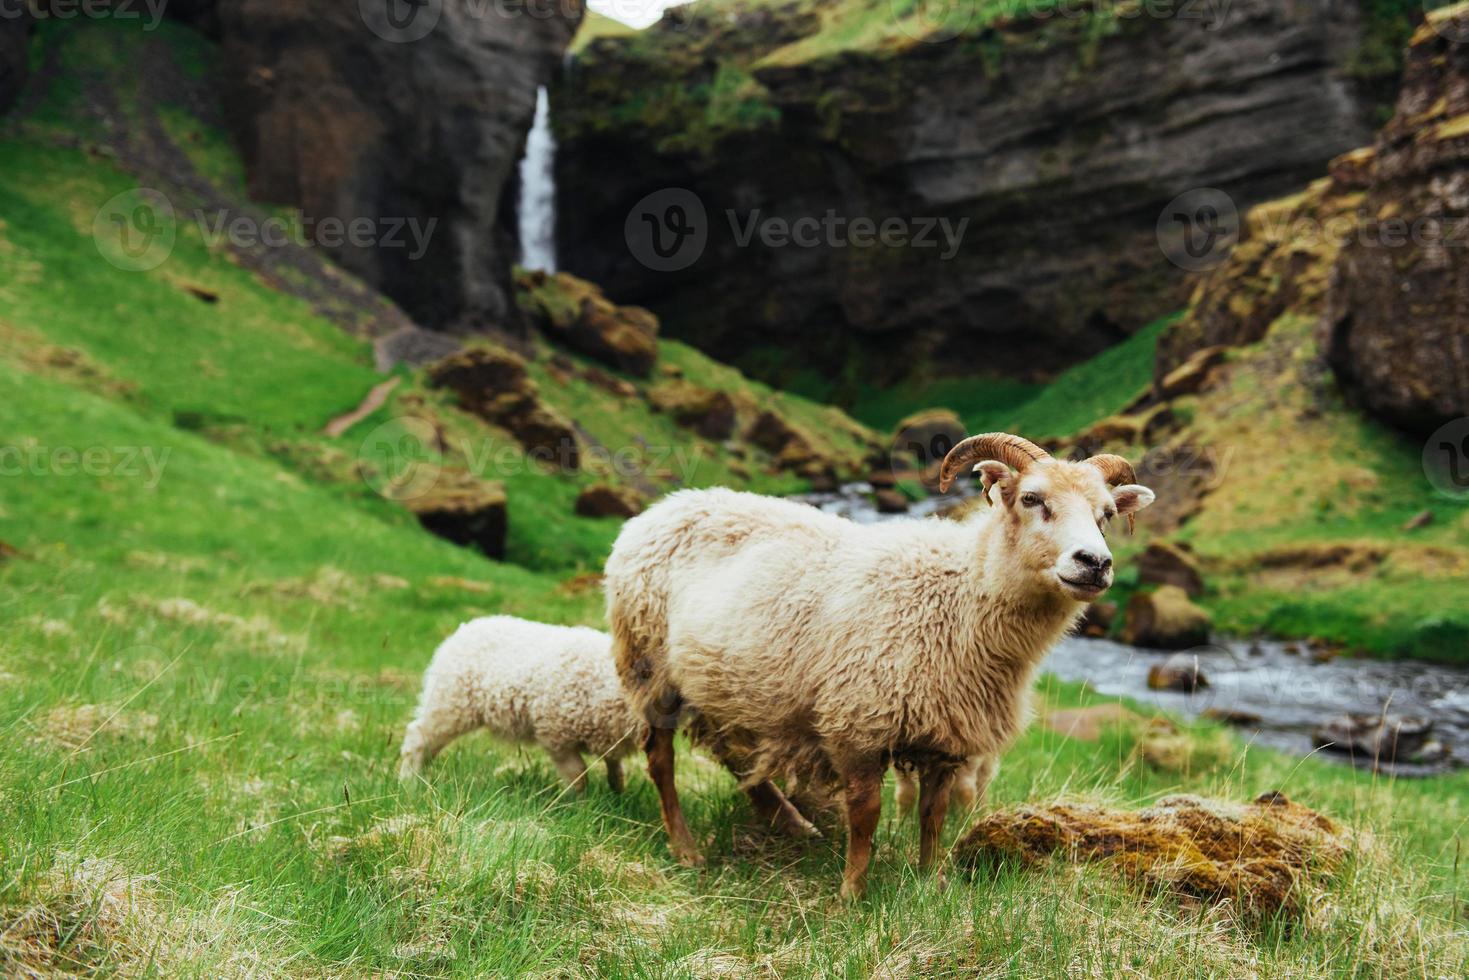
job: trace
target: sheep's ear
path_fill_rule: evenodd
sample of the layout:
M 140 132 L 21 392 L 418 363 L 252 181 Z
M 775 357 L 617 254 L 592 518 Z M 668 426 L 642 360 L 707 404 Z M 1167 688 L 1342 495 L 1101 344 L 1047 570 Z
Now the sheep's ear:
M 1130 484 L 1113 488 L 1112 495 L 1119 514 L 1124 515 L 1127 519 L 1129 534 L 1134 530 L 1134 515 L 1154 502 L 1156 498 L 1154 492 L 1145 486 Z
M 1119 514 L 1127 515 L 1135 513 L 1145 508 L 1155 501 L 1155 495 L 1152 490 L 1144 486 L 1133 484 L 1118 486 L 1112 490 L 1112 495 Z
M 986 504 L 992 504 L 990 494 L 991 488 L 1009 477 L 1011 472 L 1009 466 L 1002 462 L 991 460 L 985 460 L 974 465 L 973 472 L 981 473 L 982 492 Z

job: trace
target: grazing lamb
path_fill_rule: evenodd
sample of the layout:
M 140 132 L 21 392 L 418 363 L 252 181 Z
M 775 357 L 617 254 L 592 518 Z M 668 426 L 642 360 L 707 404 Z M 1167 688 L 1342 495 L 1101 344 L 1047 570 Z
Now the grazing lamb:
M 414 720 L 408 726 L 401 750 L 400 778 L 413 778 L 454 738 L 482 727 L 503 738 L 537 743 L 549 753 L 562 777 L 578 792 L 585 786 L 584 752 L 606 761 L 609 785 L 619 793 L 624 786 L 620 759 L 631 752 L 642 738 L 643 722 L 633 713 L 623 695 L 610 652 L 610 636 L 589 628 L 546 625 L 507 616 L 493 616 L 468 621 L 438 647 L 425 673 L 421 698 Z
M 703 863 L 683 816 L 674 782 L 674 730 L 689 715 L 732 751 L 711 746 L 741 779 L 759 815 L 789 833 L 810 834 L 811 828 L 769 779 L 777 775 L 818 776 L 840 789 L 847 808 L 848 837 L 843 896 L 863 893 L 885 769 L 892 761 L 912 764 L 920 774 L 921 864 L 933 865 L 956 771 L 970 756 L 997 758 L 1026 723 L 1031 678 L 1042 657 L 1112 582 L 1112 559 L 1102 531 L 1111 517 L 1136 513 L 1155 499 L 1123 458 L 1104 454 L 1082 462 L 1060 461 L 1019 436 L 995 433 L 967 438 L 952 449 L 941 464 L 940 487 L 946 491 L 964 468 L 981 472 L 992 503 L 961 522 L 912 520 L 862 526 L 791 501 L 719 489 L 677 492 L 626 523 L 607 562 L 605 580 L 616 667 L 632 703 L 650 724 L 645 749 L 673 854 L 686 865 Z

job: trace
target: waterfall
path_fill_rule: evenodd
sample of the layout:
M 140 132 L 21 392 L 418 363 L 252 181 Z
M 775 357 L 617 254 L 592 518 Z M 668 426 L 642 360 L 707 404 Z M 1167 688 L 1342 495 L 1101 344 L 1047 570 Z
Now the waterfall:
M 552 272 L 556 270 L 555 231 L 555 193 L 554 172 L 555 143 L 551 132 L 549 99 L 546 86 L 538 88 L 533 125 L 527 139 L 525 154 L 519 165 L 520 193 L 518 212 L 519 235 L 521 246 L 520 264 L 526 268 Z

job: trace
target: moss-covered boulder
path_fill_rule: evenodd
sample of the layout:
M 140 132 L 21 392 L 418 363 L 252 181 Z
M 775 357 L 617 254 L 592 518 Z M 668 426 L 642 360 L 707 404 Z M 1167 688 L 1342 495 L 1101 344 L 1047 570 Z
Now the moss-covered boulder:
M 575 513 L 580 516 L 630 518 L 640 513 L 646 505 L 646 500 L 641 494 L 631 488 L 614 486 L 607 484 L 597 484 L 586 488 L 579 493 L 575 503 Z
M 431 487 L 402 501 L 427 531 L 460 545 L 476 547 L 490 557 L 498 560 L 504 558 L 508 525 L 507 497 L 503 484 L 496 481 L 481 481 L 465 470 L 444 469 Z
M 649 403 L 655 410 L 670 414 L 678 424 L 710 439 L 722 441 L 730 438 L 736 426 L 737 416 L 735 401 L 727 392 L 703 388 L 681 379 L 667 382 L 651 388 L 647 394 Z

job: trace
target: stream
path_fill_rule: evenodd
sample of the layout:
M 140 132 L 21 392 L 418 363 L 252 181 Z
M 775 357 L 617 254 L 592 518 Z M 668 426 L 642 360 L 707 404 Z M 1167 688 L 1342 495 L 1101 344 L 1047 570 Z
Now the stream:
M 1312 734 L 1322 725 L 1348 714 L 1385 714 L 1432 722 L 1427 739 L 1443 748 L 1429 754 L 1432 761 L 1378 762 L 1380 771 L 1402 776 L 1430 775 L 1469 765 L 1469 668 L 1410 661 L 1382 661 L 1342 657 L 1320 662 L 1287 641 L 1222 641 L 1188 651 L 1209 684 L 1191 693 L 1148 688 L 1148 668 L 1165 660 L 1173 652 L 1143 649 L 1107 640 L 1070 637 L 1058 644 L 1044 662 L 1042 669 L 1066 681 L 1085 681 L 1103 695 L 1125 697 L 1191 718 L 1206 713 L 1232 716 L 1232 726 L 1251 742 L 1299 755 L 1311 754 L 1338 763 L 1372 766 L 1373 759 L 1317 749 Z M 794 499 L 861 523 L 927 516 L 953 504 L 953 498 L 930 497 L 913 505 L 907 515 L 881 514 L 870 501 L 871 485 L 854 482 L 834 492 L 797 495 Z

